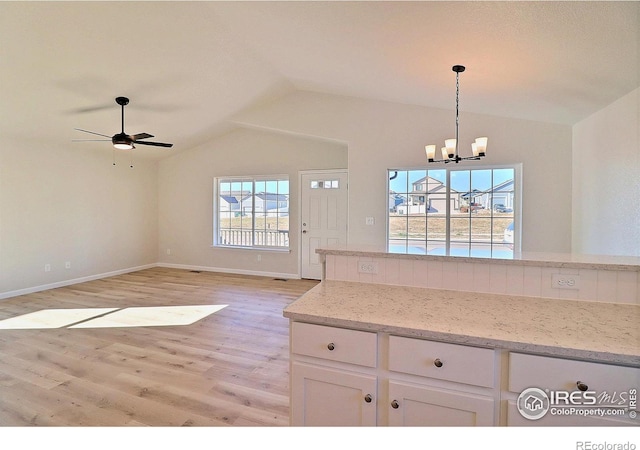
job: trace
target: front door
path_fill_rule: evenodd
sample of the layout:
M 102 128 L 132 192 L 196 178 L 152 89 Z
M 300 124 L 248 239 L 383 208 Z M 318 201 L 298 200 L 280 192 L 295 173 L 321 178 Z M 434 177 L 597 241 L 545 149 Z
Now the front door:
M 311 279 L 322 279 L 322 266 L 319 255 L 314 251 L 319 248 L 347 243 L 348 197 L 348 174 L 346 170 L 331 171 L 301 172 L 301 220 L 300 224 L 301 236 L 301 277 Z

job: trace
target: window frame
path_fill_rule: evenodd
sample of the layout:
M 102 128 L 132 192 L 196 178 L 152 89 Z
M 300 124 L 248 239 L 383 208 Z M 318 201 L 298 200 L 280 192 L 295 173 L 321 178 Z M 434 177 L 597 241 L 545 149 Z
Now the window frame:
M 286 216 L 290 218 L 291 208 L 291 189 L 290 178 L 288 174 L 275 174 L 273 175 L 253 175 L 225 176 L 215 177 L 213 185 L 213 226 L 212 247 L 246 250 L 253 250 L 283 252 L 290 252 L 291 245 L 290 238 L 290 226 L 286 231 L 287 235 L 285 238 L 286 245 L 270 245 L 256 244 L 256 232 L 261 230 L 256 228 L 256 195 L 262 192 L 256 192 L 256 183 L 263 183 L 274 182 L 278 183 L 287 182 L 287 194 L 282 194 L 278 191 L 275 195 L 286 195 L 287 199 Z M 220 202 L 220 196 L 225 194 L 220 192 L 220 184 L 225 182 L 234 183 L 251 183 L 251 226 L 250 230 L 251 238 L 251 245 L 243 245 L 224 243 L 220 242 L 220 233 L 221 229 L 220 224 L 221 217 Z M 282 218 L 280 211 L 281 207 L 279 199 L 276 199 L 276 219 Z M 242 205 L 239 212 L 243 211 Z M 277 228 L 275 232 L 280 232 Z
M 514 164 L 492 165 L 472 165 L 464 164 L 448 167 L 435 165 L 414 167 L 396 167 L 387 169 L 386 186 L 386 240 L 385 244 L 388 251 L 393 252 L 390 243 L 390 224 L 391 212 L 390 208 L 391 188 L 390 176 L 395 172 L 425 171 L 428 177 L 428 171 L 441 170 L 446 171 L 445 180 L 446 190 L 445 205 L 446 203 L 445 224 L 446 229 L 443 241 L 445 248 L 445 256 L 454 256 L 451 251 L 451 225 L 452 211 L 451 202 L 453 198 L 451 184 L 451 172 L 510 169 L 514 171 L 514 186 L 513 231 L 512 258 L 521 253 L 522 227 L 522 163 Z M 423 253 L 409 250 L 408 242 L 412 241 L 408 237 L 404 239 L 406 246 L 405 251 L 394 251 L 399 253 L 418 254 L 437 254 L 428 252 L 428 243 L 437 241 L 427 239 L 426 230 L 424 239 L 414 240 L 425 244 L 425 248 Z M 463 241 L 458 239 L 452 242 L 457 243 L 465 243 L 469 245 L 468 258 L 485 258 L 484 256 L 474 256 L 471 247 L 475 242 L 470 232 L 469 240 Z M 496 259 L 504 258 L 504 256 L 493 256 L 493 245 L 500 245 L 490 240 L 491 256 L 487 256 L 487 258 Z M 404 194 L 410 194 L 413 190 L 408 186 Z M 430 200 L 427 196 L 424 204 L 430 204 Z M 428 195 L 429 189 L 425 189 L 424 194 Z M 407 185 L 411 183 L 407 177 Z M 494 220 L 492 215 L 489 219 Z

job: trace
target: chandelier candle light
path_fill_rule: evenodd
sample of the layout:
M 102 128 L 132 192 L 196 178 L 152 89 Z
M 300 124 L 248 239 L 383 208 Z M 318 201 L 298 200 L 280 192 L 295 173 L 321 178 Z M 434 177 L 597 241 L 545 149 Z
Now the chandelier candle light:
M 473 156 L 465 157 L 460 157 L 458 153 L 459 123 L 459 74 L 465 70 L 465 67 L 461 65 L 455 65 L 451 68 L 456 74 L 456 118 L 455 139 L 445 139 L 445 147 L 441 147 L 442 156 L 443 160 L 435 160 L 436 146 L 431 144 L 425 146 L 426 154 L 429 162 L 442 162 L 446 163 L 453 162 L 457 163 L 463 160 L 477 160 L 485 156 L 488 138 L 484 137 L 476 138 L 474 143 L 471 144 Z

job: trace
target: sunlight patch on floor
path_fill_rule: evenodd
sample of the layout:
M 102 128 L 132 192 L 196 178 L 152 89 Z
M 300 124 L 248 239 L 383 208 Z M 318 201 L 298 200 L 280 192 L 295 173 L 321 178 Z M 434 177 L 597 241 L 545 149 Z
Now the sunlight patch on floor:
M 133 307 L 122 309 L 110 314 L 91 320 L 74 325 L 68 328 L 101 328 L 124 327 L 155 326 L 188 325 L 197 321 L 226 307 L 228 305 L 192 305 L 188 306 Z
M 224 308 L 229 305 L 185 305 L 181 306 L 166 306 L 118 308 L 80 308 L 58 309 L 46 309 L 6 319 L 0 321 L 0 330 L 21 329 L 85 328 L 137 327 L 150 326 L 172 326 L 189 325 L 210 315 Z
M 33 312 L 0 321 L 0 329 L 41 329 L 58 328 L 63 327 L 89 319 L 117 310 L 119 308 L 75 308 L 73 309 L 47 309 Z

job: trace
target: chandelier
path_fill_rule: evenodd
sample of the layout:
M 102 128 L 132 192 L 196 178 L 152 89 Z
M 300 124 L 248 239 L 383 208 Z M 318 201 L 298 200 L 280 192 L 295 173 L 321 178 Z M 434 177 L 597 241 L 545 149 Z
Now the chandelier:
M 445 147 L 441 147 L 442 156 L 443 160 L 435 160 L 436 145 L 431 144 L 425 146 L 428 162 L 442 162 L 446 163 L 453 162 L 457 163 L 463 160 L 478 160 L 485 156 L 488 138 L 486 137 L 479 137 L 471 144 L 473 156 L 464 157 L 460 157 L 458 153 L 459 129 L 459 74 L 465 70 L 465 67 L 461 65 L 455 65 L 451 68 L 456 74 L 456 112 L 455 139 L 445 139 Z

